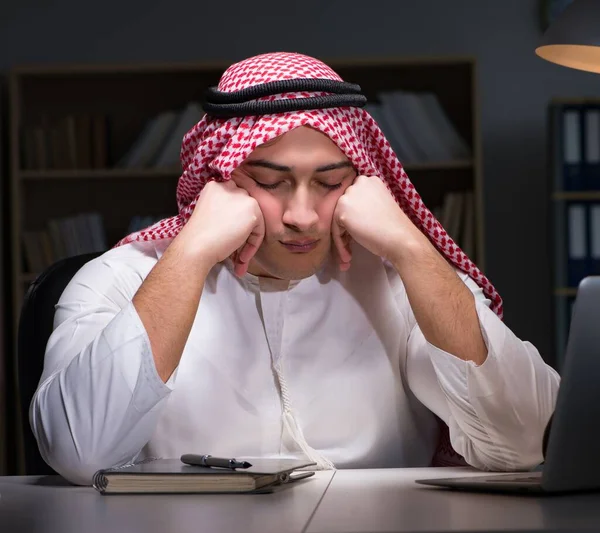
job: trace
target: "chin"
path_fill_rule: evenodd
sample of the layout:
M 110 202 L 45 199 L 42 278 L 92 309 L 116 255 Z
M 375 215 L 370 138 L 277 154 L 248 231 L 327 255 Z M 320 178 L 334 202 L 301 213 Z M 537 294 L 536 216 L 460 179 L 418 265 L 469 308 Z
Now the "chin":
M 318 249 L 313 252 L 301 257 L 290 257 L 288 253 L 285 256 L 269 257 L 265 255 L 264 257 L 256 257 L 257 261 L 257 265 L 262 273 L 261 275 L 287 280 L 298 280 L 310 277 L 319 271 L 327 261 L 329 257 L 329 253 L 324 253 Z

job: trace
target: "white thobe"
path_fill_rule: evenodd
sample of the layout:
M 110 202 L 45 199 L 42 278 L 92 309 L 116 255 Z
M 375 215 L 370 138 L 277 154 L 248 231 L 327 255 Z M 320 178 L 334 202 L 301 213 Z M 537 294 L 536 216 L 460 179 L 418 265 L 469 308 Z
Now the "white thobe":
M 473 293 L 487 352 L 487 360 L 479 366 L 436 348 L 425 339 L 413 315 L 401 278 L 392 266 L 356 245 L 351 270 L 341 273 L 331 262 L 310 278 L 291 282 L 251 276 L 235 277 L 228 262 L 218 264 L 208 274 L 195 319 L 178 367 L 166 384 L 157 375 L 149 339 L 131 299 L 171 241 L 166 240 L 120 246 L 85 265 L 74 277 L 57 303 L 53 332 L 47 346 L 43 374 L 30 408 L 30 421 L 44 461 L 73 483 L 89 484 L 95 471 L 146 457 L 178 457 L 186 452 L 231 457 L 264 457 L 302 453 L 306 446 L 338 468 L 416 467 L 430 465 L 439 433 L 438 416 L 449 426 L 452 446 L 473 466 L 487 470 L 520 470 L 534 467 L 542 461 L 542 435 L 554 407 L 559 383 L 558 373 L 546 365 L 534 346 L 517 338 L 490 309 L 483 291 L 463 273 L 458 274 Z

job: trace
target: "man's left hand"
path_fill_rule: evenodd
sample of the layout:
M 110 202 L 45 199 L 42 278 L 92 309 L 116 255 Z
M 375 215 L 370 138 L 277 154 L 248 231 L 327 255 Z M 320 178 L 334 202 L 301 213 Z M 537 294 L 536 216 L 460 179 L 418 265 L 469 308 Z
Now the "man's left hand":
M 332 225 L 332 235 L 339 259 L 341 271 L 350 268 L 351 256 L 350 243 L 352 239 L 372 253 L 390 261 L 395 264 L 402 259 L 402 251 L 431 246 L 428 240 L 401 209 L 384 183 L 378 176 L 357 176 L 353 183 L 339 199 L 334 213 Z

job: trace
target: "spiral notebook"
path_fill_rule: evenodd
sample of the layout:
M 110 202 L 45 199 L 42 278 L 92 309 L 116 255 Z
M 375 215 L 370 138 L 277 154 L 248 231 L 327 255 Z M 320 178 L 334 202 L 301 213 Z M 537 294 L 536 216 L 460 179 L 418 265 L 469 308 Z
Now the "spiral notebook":
M 185 464 L 179 459 L 148 459 L 137 463 L 99 471 L 94 475 L 93 486 L 102 494 L 181 493 L 253 493 L 272 492 L 279 487 L 312 476 L 314 471 L 294 472 L 314 465 L 316 463 L 296 459 L 276 458 L 274 459 L 251 459 L 252 465 L 248 468 L 239 470 L 189 465 Z

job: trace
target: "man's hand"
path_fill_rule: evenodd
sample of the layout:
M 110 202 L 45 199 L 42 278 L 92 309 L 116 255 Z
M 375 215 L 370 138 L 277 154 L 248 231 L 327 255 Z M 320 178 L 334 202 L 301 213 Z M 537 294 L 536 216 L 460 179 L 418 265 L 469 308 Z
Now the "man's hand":
M 224 182 L 209 182 L 201 192 L 194 210 L 189 220 L 180 233 L 202 251 L 202 257 L 208 261 L 207 269 L 233 255 L 236 275 L 241 276 L 247 271 L 249 261 L 255 254 L 262 242 L 265 230 L 263 216 L 257 201 L 231 180 Z
M 371 252 L 390 261 L 395 267 L 403 281 L 412 310 L 424 336 L 433 345 L 464 360 L 471 360 L 480 366 L 487 358 L 487 349 L 482 335 L 473 295 L 453 269 L 437 251 L 424 234 L 412 223 L 399 206 L 383 182 L 377 177 L 359 176 L 338 201 L 332 225 L 332 232 L 342 271 L 350 267 L 351 253 L 349 246 L 349 236 Z
M 238 276 L 246 272 L 248 263 L 262 242 L 264 234 L 264 220 L 257 202 L 232 181 L 208 183 L 199 196 L 192 215 L 143 282 L 133 298 L 133 303 L 148 335 L 157 372 L 164 382 L 168 380 L 179 363 L 195 318 L 206 278 L 211 268 L 236 252 L 235 271 Z
M 350 240 L 354 240 L 372 253 L 394 263 L 398 261 L 403 251 L 415 246 L 430 248 L 430 243 L 422 233 L 410 220 L 398 205 L 382 180 L 375 176 L 358 176 L 353 183 L 339 199 L 334 214 L 332 226 L 332 234 L 342 270 L 347 270 L 350 266 L 351 257 Z

